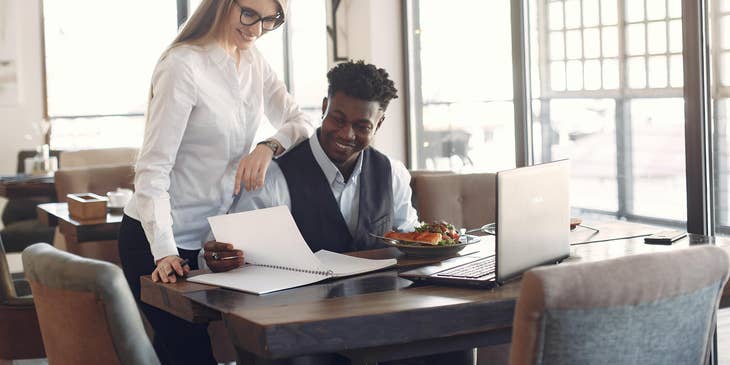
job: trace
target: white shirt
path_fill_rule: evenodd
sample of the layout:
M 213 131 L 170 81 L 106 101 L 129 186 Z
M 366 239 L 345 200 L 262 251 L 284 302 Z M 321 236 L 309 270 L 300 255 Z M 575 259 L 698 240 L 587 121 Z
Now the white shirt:
M 238 72 L 234 60 L 217 43 L 206 46 L 183 45 L 174 48 L 158 62 L 152 77 L 153 97 L 150 101 L 143 143 L 136 165 L 135 192 L 132 200 L 125 208 L 125 213 L 141 222 L 155 260 L 178 253 L 177 247 L 193 250 L 199 249 L 209 230 L 206 218 L 224 213 L 231 204 L 237 167 L 241 158 L 250 151 L 255 134 L 264 114 L 278 131 L 274 137 L 287 149 L 311 135 L 314 127 L 308 117 L 302 112 L 262 55 L 253 47 L 247 51 L 241 51 Z
M 315 133 L 309 140 L 310 146 L 316 161 L 329 183 L 333 195 L 338 204 L 343 217 L 351 233 L 355 231 L 358 219 L 360 191 L 359 179 L 362 168 L 362 152 L 349 179 L 346 183 L 342 174 L 327 156 L 323 150 Z M 282 171 L 277 163 L 272 163 L 267 171 L 265 184 L 263 188 L 255 191 L 243 192 L 240 200 L 233 211 L 237 212 L 248 211 L 256 209 L 285 205 L 291 210 L 291 199 L 287 183 Z M 393 228 L 403 231 L 411 231 L 418 222 L 417 212 L 411 205 L 410 175 L 402 163 L 390 159 L 392 178 L 393 204 Z

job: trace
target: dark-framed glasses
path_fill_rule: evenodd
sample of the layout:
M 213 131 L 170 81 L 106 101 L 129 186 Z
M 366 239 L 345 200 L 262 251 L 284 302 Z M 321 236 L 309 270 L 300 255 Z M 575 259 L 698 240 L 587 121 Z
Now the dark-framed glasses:
M 284 18 L 283 13 L 279 12 L 274 16 L 262 17 L 255 10 L 242 6 L 235 1 L 233 2 L 239 7 L 240 11 L 240 21 L 241 25 L 250 26 L 254 25 L 260 21 L 263 31 L 272 31 L 274 30 L 284 23 Z

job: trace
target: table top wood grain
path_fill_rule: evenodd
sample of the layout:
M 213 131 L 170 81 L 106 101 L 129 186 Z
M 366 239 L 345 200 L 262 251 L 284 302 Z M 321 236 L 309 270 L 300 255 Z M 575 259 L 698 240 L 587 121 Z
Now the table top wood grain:
M 392 269 L 258 296 L 241 292 L 186 282 L 171 284 L 154 283 L 147 277 L 142 278 L 142 300 L 192 322 L 204 322 L 220 318 L 225 321 L 234 344 L 237 348 L 265 358 L 280 358 L 312 353 L 354 351 L 416 344 L 422 346 L 434 341 L 455 342 L 455 348 L 466 348 L 495 343 L 493 339 L 496 334 L 507 341 L 521 282 L 516 280 L 491 290 L 415 284 L 398 276 L 398 271 L 424 264 L 423 260 L 400 255 L 394 248 L 351 253 L 356 256 L 372 258 L 398 257 L 398 266 Z M 714 243 L 730 252 L 730 239 L 691 235 L 670 246 L 644 244 L 642 237 L 582 244 L 571 246 L 571 256 L 564 262 L 589 262 L 642 253 L 674 250 L 697 244 Z M 640 225 L 627 225 L 620 222 L 600 226 L 605 239 L 611 233 L 620 237 L 654 233 L 661 229 Z M 493 238 L 487 238 L 473 247 L 488 251 L 493 244 Z M 571 241 L 582 242 L 585 231 L 571 232 Z M 730 296 L 730 291 L 726 287 L 725 295 Z

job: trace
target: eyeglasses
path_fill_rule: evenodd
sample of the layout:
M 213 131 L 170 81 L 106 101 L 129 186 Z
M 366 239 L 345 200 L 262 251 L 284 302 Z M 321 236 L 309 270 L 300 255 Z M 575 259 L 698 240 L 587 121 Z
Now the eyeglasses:
M 275 16 L 261 17 L 255 10 L 242 6 L 236 1 L 233 2 L 240 8 L 240 21 L 241 25 L 250 26 L 254 25 L 260 21 L 263 31 L 272 31 L 274 30 L 284 23 L 284 18 L 282 13 L 278 12 Z

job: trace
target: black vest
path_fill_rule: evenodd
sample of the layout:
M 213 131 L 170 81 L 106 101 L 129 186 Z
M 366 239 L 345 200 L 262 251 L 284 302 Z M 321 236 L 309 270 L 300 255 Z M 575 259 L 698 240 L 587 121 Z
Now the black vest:
M 303 237 L 313 252 L 323 249 L 335 252 L 345 252 L 386 247 L 383 243 L 369 236 L 369 232 L 379 235 L 391 230 L 393 206 L 392 177 L 390 162 L 386 156 L 370 147 L 362 151 L 363 157 L 362 171 L 359 177 L 359 208 L 356 232 L 351 234 L 337 204 L 327 179 L 312 153 L 308 140 L 301 143 L 277 160 L 288 185 L 291 202 L 291 212 Z M 310 138 L 318 138 L 316 133 Z

